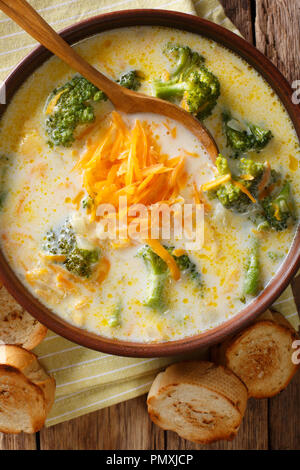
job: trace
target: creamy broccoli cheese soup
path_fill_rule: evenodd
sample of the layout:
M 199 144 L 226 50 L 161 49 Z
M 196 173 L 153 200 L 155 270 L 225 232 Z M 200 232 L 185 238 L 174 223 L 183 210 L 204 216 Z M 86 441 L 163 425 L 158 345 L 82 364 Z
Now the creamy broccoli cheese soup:
M 50 309 L 68 322 L 103 336 L 138 342 L 164 342 L 197 334 L 214 327 L 233 316 L 260 294 L 273 277 L 288 253 L 295 234 L 299 204 L 299 143 L 291 121 L 276 95 L 257 72 L 239 57 L 213 41 L 182 31 L 152 27 L 134 27 L 105 32 L 74 46 L 81 55 L 97 68 L 125 87 L 178 103 L 204 123 L 216 140 L 220 153 L 215 163 L 193 134 L 179 123 L 151 113 L 126 115 L 115 110 L 103 93 L 56 58 L 49 60 L 32 75 L 14 96 L 0 123 L 1 186 L 0 199 L 0 235 L 2 250 L 14 271 L 29 290 Z M 164 235 L 165 222 L 161 216 L 155 220 L 156 236 L 148 230 L 154 216 L 146 219 L 146 213 L 154 208 L 169 208 L 175 204 L 178 212 L 187 204 L 192 208 L 190 227 L 195 230 L 201 222 L 205 239 L 198 249 L 174 232 L 175 210 L 169 236 Z M 195 206 L 202 208 L 202 220 L 195 219 Z M 130 235 L 124 228 L 124 216 L 132 229 Z M 120 197 L 126 199 L 127 207 L 120 206 Z M 108 232 L 113 227 L 113 236 Z

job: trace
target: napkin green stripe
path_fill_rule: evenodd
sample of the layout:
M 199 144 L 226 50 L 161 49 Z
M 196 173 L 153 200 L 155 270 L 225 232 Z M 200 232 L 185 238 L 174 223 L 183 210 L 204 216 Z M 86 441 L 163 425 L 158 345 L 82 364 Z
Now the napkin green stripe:
M 148 392 L 154 379 L 156 374 L 153 374 L 149 376 L 127 381 L 108 386 L 99 387 L 64 399 L 56 402 L 55 407 L 52 411 L 47 420 L 47 426 L 51 426 L 58 423 L 86 414 L 123 401 L 128 400 Z

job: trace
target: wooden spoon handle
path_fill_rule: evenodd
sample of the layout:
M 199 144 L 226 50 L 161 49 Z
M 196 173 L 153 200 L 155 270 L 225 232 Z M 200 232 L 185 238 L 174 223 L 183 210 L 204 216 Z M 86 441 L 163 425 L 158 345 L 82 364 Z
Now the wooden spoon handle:
M 29 34 L 53 53 L 59 57 L 73 69 L 78 72 L 90 81 L 105 93 L 116 107 L 120 107 L 120 102 L 130 98 L 129 93 L 124 93 L 124 89 L 119 85 L 114 82 L 98 71 L 87 62 L 57 34 L 45 20 L 24 0 L 0 0 L 0 8 L 5 14 L 11 18 Z

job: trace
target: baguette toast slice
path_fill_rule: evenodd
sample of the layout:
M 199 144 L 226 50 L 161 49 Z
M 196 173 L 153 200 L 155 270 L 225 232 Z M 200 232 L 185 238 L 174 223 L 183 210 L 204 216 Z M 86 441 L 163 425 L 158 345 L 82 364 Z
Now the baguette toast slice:
M 17 434 L 21 432 L 32 433 L 39 431 L 42 427 L 46 418 L 46 410 L 44 394 L 41 389 L 30 381 L 19 371 L 13 367 L 1 364 L 0 367 L 0 432 Z
M 171 430 L 176 432 L 183 438 L 198 443 L 210 443 L 220 440 L 232 440 L 237 433 L 245 411 L 247 402 L 247 389 L 240 379 L 232 372 L 221 366 L 217 366 L 209 362 L 201 361 L 184 361 L 170 366 L 156 377 L 149 392 L 147 401 L 149 414 L 152 421 L 165 430 Z
M 297 334 L 288 321 L 279 313 L 271 311 L 267 311 L 253 324 L 240 333 L 228 339 L 222 344 L 215 346 L 211 349 L 211 359 L 215 362 L 231 369 L 247 386 L 250 397 L 259 398 L 266 398 L 274 396 L 283 390 L 289 383 L 299 368 L 299 365 L 293 364 L 292 357 L 294 350 L 292 347 L 293 342 L 298 338 Z
M 0 286 L 0 344 L 15 344 L 24 347 L 25 349 L 32 350 L 43 340 L 47 333 L 47 328 L 36 320 L 18 304 L 12 296 L 7 291 L 4 286 Z
M 53 404 L 55 395 L 55 382 L 54 378 L 49 376 L 40 365 L 36 356 L 32 353 L 20 347 L 13 345 L 0 345 L 0 387 L 0 432 L 18 433 L 22 431 L 27 432 L 37 432 L 44 424 L 46 418 Z

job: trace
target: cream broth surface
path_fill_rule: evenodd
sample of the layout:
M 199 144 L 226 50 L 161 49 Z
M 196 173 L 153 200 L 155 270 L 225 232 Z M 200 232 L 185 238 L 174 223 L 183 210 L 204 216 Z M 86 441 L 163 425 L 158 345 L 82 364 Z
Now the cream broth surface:
M 99 228 L 81 204 L 74 203 L 79 192 L 83 190 L 83 176 L 73 168 L 86 150 L 87 138 L 77 139 L 70 148 L 59 147 L 49 148 L 45 134 L 45 103 L 53 89 L 62 85 L 74 75 L 58 58 L 52 58 L 35 72 L 15 95 L 0 124 L 0 148 L 1 162 L 7 194 L 0 216 L 0 233 L 2 248 L 11 266 L 28 289 L 58 315 L 71 323 L 101 335 L 130 341 L 151 342 L 174 340 L 193 335 L 214 327 L 238 313 L 253 297 L 243 298 L 242 291 L 246 259 L 253 233 L 253 224 L 246 218 L 225 209 L 217 200 L 209 201 L 211 209 L 204 217 L 204 245 L 199 251 L 187 251 L 190 258 L 202 275 L 205 288 L 202 293 L 183 275 L 179 281 L 169 280 L 166 286 L 167 308 L 163 313 L 145 307 L 144 301 L 148 284 L 148 273 L 142 259 L 136 256 L 141 245 L 137 243 L 116 247 L 110 240 L 100 239 Z M 82 56 L 114 80 L 122 72 L 134 68 L 142 71 L 145 79 L 140 91 L 151 94 L 150 79 L 162 76 L 170 67 L 170 63 L 162 53 L 164 45 L 170 41 L 187 45 L 205 57 L 207 67 L 217 75 L 221 84 L 221 95 L 212 115 L 204 122 L 216 140 L 221 153 L 230 156 L 222 128 L 221 113 L 225 107 L 242 119 L 260 124 L 272 131 L 274 137 L 262 153 L 250 155 L 257 161 L 269 161 L 273 168 L 289 176 L 297 209 L 300 202 L 299 143 L 290 119 L 274 92 L 246 62 L 213 41 L 185 32 L 162 28 L 134 27 L 102 33 L 75 46 Z M 81 248 L 98 247 L 110 268 L 107 276 L 101 283 L 68 277 L 70 285 L 60 280 L 58 270 L 52 270 L 42 254 L 46 231 L 62 224 L 67 218 L 71 222 Z M 131 129 L 137 119 L 146 121 L 151 127 L 162 152 L 170 159 L 185 154 L 186 185 L 179 194 L 187 201 L 192 200 L 193 182 L 199 186 L 215 178 L 215 170 L 207 154 L 193 135 L 180 124 L 152 114 L 121 116 Z M 268 232 L 260 234 L 260 258 L 262 287 L 266 286 L 275 274 L 288 252 L 295 233 L 295 225 L 282 232 Z M 109 101 L 95 105 L 96 119 L 100 129 L 108 125 L 113 109 Z M 119 326 L 111 326 L 110 318 L 118 303 L 122 303 L 121 322 Z M 171 244 L 178 249 L 186 248 L 181 240 L 171 240 Z M 280 254 L 276 259 L 270 259 L 269 252 Z

